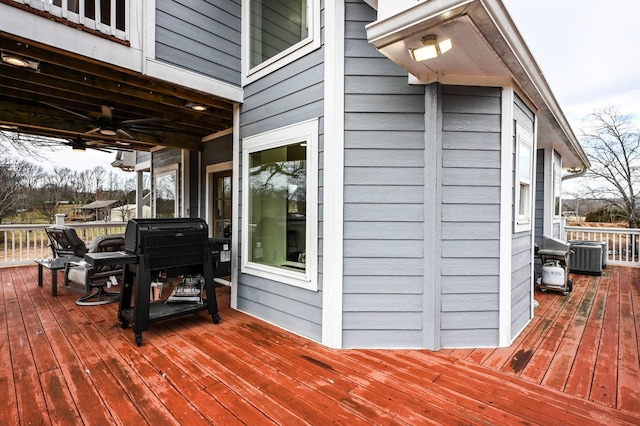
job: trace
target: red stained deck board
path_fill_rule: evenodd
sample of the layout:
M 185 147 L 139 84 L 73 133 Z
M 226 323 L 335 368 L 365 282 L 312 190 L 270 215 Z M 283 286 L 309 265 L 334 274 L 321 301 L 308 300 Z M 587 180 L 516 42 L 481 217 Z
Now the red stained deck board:
M 93 307 L 80 307 L 74 303 L 78 296 L 74 294 L 70 297 L 58 297 L 62 310 L 74 320 L 80 333 L 74 332 L 67 336 L 71 345 L 76 349 L 76 353 L 87 377 L 93 382 L 100 395 L 101 399 L 108 408 L 104 415 L 106 420 L 112 416 L 117 423 L 137 422 L 143 416 L 153 422 L 176 423 L 166 414 L 166 408 L 155 400 L 147 397 L 135 375 L 130 368 L 128 363 L 118 362 L 123 356 L 117 353 L 111 348 L 98 330 L 101 324 L 94 325 L 85 313 Z
M 619 319 L 618 406 L 612 407 L 568 394 L 573 371 L 563 392 L 497 371 L 496 365 L 509 364 L 511 355 L 499 349 L 444 350 L 436 353 L 422 350 L 334 350 L 221 305 L 222 323 L 214 325 L 205 313 L 155 323 L 145 332 L 143 346 L 136 347 L 132 329 L 121 330 L 117 322 L 117 304 L 81 308 L 74 303 L 80 294 L 61 289 L 57 298 L 51 297 L 47 275 L 43 289 L 36 286 L 36 266 L 24 268 L 15 280 L 23 286 L 18 294 L 12 286 L 2 286 L 3 303 L 19 298 L 26 307 L 28 323 L 40 323 L 59 367 L 36 375 L 33 384 L 44 388 L 43 409 L 36 421 L 47 423 L 82 419 L 74 423 L 178 424 L 192 418 L 218 424 L 311 424 L 335 422 L 354 424 L 449 424 L 453 423 L 494 424 L 536 423 L 597 424 L 640 424 L 640 413 L 630 404 L 620 408 L 625 396 L 634 397 L 623 383 L 633 383 L 633 373 L 624 367 L 629 352 L 637 342 L 638 329 L 636 308 L 639 292 L 633 286 L 636 269 L 615 267 L 629 273 L 629 290 L 625 290 L 624 275 L 614 276 L 609 286 L 621 284 L 617 305 L 605 302 L 599 310 L 597 304 L 606 299 L 600 277 L 579 276 L 578 280 L 595 280 L 597 289 L 573 366 L 578 364 L 584 341 L 605 309 L 633 309 L 632 320 Z M 554 312 L 553 320 L 562 320 L 562 309 L 572 310 L 571 321 L 549 363 L 549 370 L 555 369 L 556 357 L 573 346 L 567 343 L 581 318 L 580 303 L 558 304 L 563 298 L 558 292 L 536 293 L 541 305 L 536 314 Z M 542 346 L 546 337 L 541 317 L 539 322 L 534 318 L 514 344 L 530 341 Z M 0 371 L 0 386 L 15 390 L 15 384 L 2 382 L 14 377 L 15 367 L 4 354 L 0 354 L 0 364 L 12 369 L 9 375 Z M 16 409 L 1 414 L 12 424 L 24 423 L 23 413 Z M 9 344 L 15 329 L 8 326 L 9 311 L 3 311 L 5 331 Z M 82 387 L 94 389 L 91 398 L 81 399 Z M 186 399 L 190 402 L 185 414 L 178 413 Z M 580 299 L 581 287 L 569 299 Z M 628 332 L 636 328 L 635 343 Z M 90 406 L 95 417 L 86 417 Z M 103 396 L 116 394 L 118 401 Z M 35 360 L 33 356 L 30 361 L 35 372 Z M 50 403 L 55 399 L 61 399 L 58 405 Z
M 579 347 L 587 324 L 589 315 L 597 292 L 597 280 L 589 279 L 591 280 L 580 280 L 578 283 L 586 286 L 585 293 L 559 345 L 555 355 L 552 359 L 541 383 L 546 386 L 559 390 L 563 390 L 567 381 L 575 360 L 578 347 Z
M 591 388 L 601 336 L 609 281 L 608 276 L 594 277 L 594 280 L 597 284 L 597 289 L 582 338 L 579 346 L 576 351 L 576 357 L 567 381 L 564 391 L 570 394 L 583 398 L 588 398 Z
M 10 304 L 17 304 L 15 296 L 15 291 L 11 274 L 9 269 L 0 269 L 0 299 L 2 306 L 0 310 L 0 394 L 3 395 L 3 402 L 0 406 L 0 424 L 9 425 L 19 424 L 19 416 L 17 408 L 17 399 L 15 391 L 15 383 L 13 373 L 11 351 L 9 341 L 9 316 L 7 312 Z
M 39 424 L 44 421 L 43 414 L 47 412 L 46 404 L 36 365 L 27 336 L 27 330 L 22 316 L 18 289 L 24 285 L 20 276 L 19 270 L 11 269 L 9 277 L 17 297 L 5 303 L 7 316 L 7 326 L 10 331 L 9 336 L 9 344 L 18 413 L 21 422 L 25 424 Z
M 541 383 L 542 380 L 560 344 L 561 340 L 569 326 L 575 311 L 583 299 L 585 291 L 584 287 L 580 286 L 575 286 L 573 292 L 564 297 L 561 293 L 556 293 L 558 298 L 557 302 L 562 306 L 562 310 L 551 325 L 549 331 L 541 343 L 535 350 L 520 377 L 535 383 Z
M 511 364 L 518 351 L 525 347 L 529 334 L 522 332 L 518 336 L 509 347 L 497 348 L 480 364 L 490 368 L 501 370 L 506 373 L 517 372 L 512 367 L 518 363 Z M 534 311 L 534 316 L 526 327 L 528 328 L 537 328 L 542 320 L 548 313 L 552 304 L 545 301 L 552 295 L 546 293 L 536 292 L 535 299 L 539 302 L 539 306 Z M 527 364 L 523 363 L 523 366 Z
M 162 336 L 173 335 L 172 339 L 174 348 L 189 357 L 195 363 L 202 365 L 212 377 L 230 391 L 233 398 L 243 398 L 260 412 L 262 417 L 267 421 L 271 418 L 279 419 L 285 424 L 304 424 L 304 421 L 293 413 L 286 407 L 274 400 L 260 389 L 248 381 L 223 362 L 218 355 L 221 351 L 225 351 L 225 347 L 220 346 L 214 351 L 209 351 L 207 346 L 194 346 L 179 333 L 175 332 L 162 323 L 158 323 L 156 328 Z M 224 404 L 228 403 L 219 392 L 212 395 Z M 234 413 L 240 416 L 245 416 L 245 413 Z
M 619 308 L 620 304 L 619 297 L 619 289 L 618 285 L 608 285 L 608 291 L 607 300 L 603 323 L 603 330 L 596 363 L 590 395 L 588 399 L 612 407 L 616 407 L 617 389 L 617 374 L 611 374 L 611 372 L 617 372 L 618 368 L 619 334 L 619 325 L 620 321 Z M 617 282 L 619 278 L 618 268 L 610 272 L 610 282 Z
M 636 332 L 635 321 L 633 314 L 633 303 L 631 289 L 633 285 L 640 285 L 636 282 L 632 282 L 632 277 L 627 270 L 622 270 L 619 275 L 620 291 L 620 307 L 619 362 L 618 389 L 617 408 L 632 412 L 640 412 L 640 380 L 639 337 Z
M 534 353 L 547 336 L 554 322 L 567 301 L 556 293 L 549 292 L 545 294 L 538 291 L 534 294 L 536 298 L 542 295 L 541 299 L 545 299 L 545 305 L 549 307 L 544 310 L 536 311 L 533 315 L 539 315 L 541 320 L 530 325 L 528 330 L 524 335 L 519 344 L 516 342 L 513 354 L 508 361 L 503 363 L 498 371 L 519 376 L 528 365 Z
M 227 347 L 226 350 L 221 350 L 216 337 L 216 330 L 203 331 L 193 324 L 189 324 L 181 318 L 175 321 L 165 321 L 165 324 L 170 324 L 171 328 L 191 344 L 200 348 L 207 353 L 215 354 L 216 360 L 223 364 L 257 388 L 265 395 L 288 408 L 291 412 L 302 419 L 315 419 L 319 422 L 334 422 L 340 414 L 335 410 L 328 412 L 319 408 L 328 403 L 324 398 L 314 396 L 314 400 L 317 404 L 310 405 L 305 402 L 309 397 L 309 389 L 291 377 L 285 375 L 255 357 L 251 351 L 246 351 L 234 346 Z M 269 417 L 269 413 L 264 413 Z

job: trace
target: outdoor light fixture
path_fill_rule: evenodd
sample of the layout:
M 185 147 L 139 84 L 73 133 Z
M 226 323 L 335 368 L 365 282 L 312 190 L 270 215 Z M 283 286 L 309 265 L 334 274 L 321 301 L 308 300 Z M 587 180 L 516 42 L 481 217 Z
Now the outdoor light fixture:
M 39 62 L 29 60 L 13 54 L 2 51 L 1 56 L 2 61 L 10 65 L 23 68 L 31 68 L 38 71 L 39 66 Z
M 208 108 L 206 105 L 200 104 L 193 102 L 188 102 L 185 106 L 195 111 L 202 112 L 202 111 L 206 111 Z
M 428 35 L 422 38 L 423 47 L 413 48 L 409 48 L 409 54 L 414 61 L 419 62 L 438 57 L 440 55 L 448 51 L 452 48 L 452 43 L 450 39 L 446 39 L 438 42 L 438 37 L 435 35 Z

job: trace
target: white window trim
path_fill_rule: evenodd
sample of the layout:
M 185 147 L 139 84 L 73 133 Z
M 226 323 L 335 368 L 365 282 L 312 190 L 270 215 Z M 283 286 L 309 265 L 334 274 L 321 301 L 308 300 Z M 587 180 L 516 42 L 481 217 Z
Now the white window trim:
M 206 181 L 205 188 L 206 200 L 205 217 L 207 221 L 211 226 L 209 226 L 209 237 L 213 236 L 213 208 L 214 208 L 212 194 L 213 196 L 213 175 L 221 172 L 232 171 L 233 167 L 233 162 L 231 161 L 219 163 L 206 166 L 205 175 L 206 173 Z
M 242 273 L 253 275 L 314 291 L 318 290 L 317 275 L 317 252 L 318 240 L 317 236 L 318 222 L 318 132 L 318 118 L 299 123 L 242 139 L 242 204 L 243 208 L 242 225 L 242 258 L 241 269 Z M 307 143 L 307 185 L 306 236 L 306 269 L 304 273 L 292 271 L 248 261 L 249 257 L 249 218 L 246 210 L 249 203 L 249 157 L 252 153 L 304 141 Z
M 552 152 L 552 201 L 552 215 L 554 222 L 558 222 L 562 215 L 562 161 L 561 154 L 554 150 Z M 557 214 L 555 209 L 556 205 L 555 201 L 557 196 L 559 200 L 559 211 Z M 556 187 L 559 190 L 556 193 Z
M 517 123 L 515 133 L 516 146 L 515 165 L 514 206 L 514 232 L 522 232 L 532 230 L 532 225 L 534 193 L 534 161 L 535 155 L 534 148 L 534 137 L 532 132 L 519 123 Z M 529 176 L 528 180 L 529 190 L 526 215 L 520 215 L 520 187 L 522 179 L 520 176 L 520 153 L 522 145 L 526 145 L 530 151 L 530 155 Z
M 176 197 L 174 204 L 174 217 L 180 217 L 180 207 L 179 200 L 181 199 L 180 195 L 181 188 L 179 182 L 180 177 L 178 173 L 179 167 L 177 163 L 171 165 L 157 168 L 153 168 L 152 179 L 152 197 L 153 202 L 152 215 L 155 219 L 156 215 L 156 208 L 157 204 L 156 197 L 156 182 L 158 178 L 164 175 L 174 174 L 176 179 L 175 197 Z
M 243 0 L 242 5 L 242 84 L 245 85 L 263 77 L 276 70 L 306 55 L 320 47 L 320 0 L 309 0 L 307 7 L 307 21 L 309 25 L 309 36 L 270 59 L 253 68 L 250 68 L 250 39 L 251 35 L 250 20 L 250 6 L 251 0 Z

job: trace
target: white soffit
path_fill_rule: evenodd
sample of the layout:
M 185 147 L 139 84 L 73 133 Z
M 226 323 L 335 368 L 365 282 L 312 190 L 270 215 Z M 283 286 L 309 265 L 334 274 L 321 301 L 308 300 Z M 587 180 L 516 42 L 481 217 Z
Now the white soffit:
M 506 79 L 510 82 L 511 75 L 496 53 L 480 35 L 477 28 L 468 16 L 463 15 L 443 23 L 439 26 L 426 31 L 420 32 L 377 49 L 383 54 L 404 68 L 421 83 L 426 84 L 436 81 L 446 84 L 455 84 L 461 81 L 472 82 L 477 80 L 477 84 L 492 84 L 493 81 Z M 409 49 L 420 47 L 422 43 L 422 37 L 428 33 L 437 35 L 439 40 L 452 39 L 453 49 L 436 58 L 421 62 L 414 62 L 409 55 Z
M 538 140 L 539 146 L 552 146 L 563 155 L 563 164 L 578 168 L 590 165 L 587 158 L 534 59 L 500 0 L 430 0 L 421 2 L 393 16 L 383 18 L 366 26 L 368 41 L 384 55 L 407 71 L 416 83 L 428 84 L 436 81 L 445 84 L 474 85 L 486 85 L 508 87 L 513 86 L 534 106 L 539 116 Z M 407 49 L 420 46 L 422 37 L 433 33 L 440 39 L 451 38 L 453 49 L 439 57 L 420 63 L 411 60 Z M 378 4 L 381 9 L 383 2 L 395 0 L 379 0 Z

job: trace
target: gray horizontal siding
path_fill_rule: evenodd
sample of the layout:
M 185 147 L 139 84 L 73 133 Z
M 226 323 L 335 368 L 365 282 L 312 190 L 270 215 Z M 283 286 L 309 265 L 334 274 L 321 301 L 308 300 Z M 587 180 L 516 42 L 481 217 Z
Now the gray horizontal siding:
M 501 117 L 501 89 L 457 86 L 444 86 L 442 100 L 442 139 L 441 230 L 442 234 L 441 251 L 441 312 L 440 333 L 441 345 L 445 347 L 490 346 L 498 344 L 500 247 L 499 240 L 500 219 Z
M 536 191 L 534 195 L 534 231 L 520 232 L 512 235 L 511 271 L 511 336 L 513 340 L 531 318 L 531 308 L 533 281 L 531 262 L 532 262 L 532 236 L 538 226 L 542 227 L 542 221 L 537 219 L 539 214 L 541 218 L 544 212 L 538 209 L 543 206 L 544 193 L 539 192 L 544 186 L 544 182 L 539 180 L 539 176 L 544 176 L 543 169 L 544 165 L 539 158 L 544 158 L 543 153 L 538 152 L 538 159 L 535 168 Z M 515 121 L 522 125 L 534 134 L 534 114 L 520 98 L 515 96 L 513 108 Z M 512 187 L 514 192 L 516 185 L 515 178 Z
M 259 79 L 244 87 L 244 101 L 240 109 L 240 138 L 243 138 L 315 118 L 319 118 L 319 155 L 322 159 L 324 139 L 322 132 L 323 126 L 323 47 Z M 310 291 L 294 286 L 241 273 L 238 278 L 238 309 L 259 317 L 304 336 L 318 341 L 322 340 L 322 260 L 321 255 L 318 265 L 318 292 Z M 322 231 L 322 160 L 319 161 L 319 220 L 318 229 Z M 240 242 L 243 234 L 242 223 L 243 205 L 239 207 L 240 214 L 238 226 Z M 322 254 L 322 235 L 319 234 L 318 253 Z M 242 199 L 242 182 L 240 182 L 240 199 Z M 244 166 L 240 158 L 240 171 Z M 239 243 L 239 253 L 242 253 L 242 247 Z
M 241 51 L 240 20 L 241 6 L 239 1 L 205 0 L 188 1 L 184 0 L 156 0 L 156 59 L 167 62 L 173 65 L 206 75 L 234 85 L 240 85 L 240 65 Z
M 323 115 L 323 104 L 324 78 L 322 62 L 323 58 L 323 48 L 309 54 L 284 67 L 277 70 L 258 80 L 253 82 L 245 87 L 245 99 L 241 107 L 242 126 L 240 134 L 241 138 L 296 123 Z
M 361 1 L 346 1 L 345 82 L 345 128 L 344 249 L 343 343 L 345 347 L 420 347 L 423 311 L 424 236 L 424 87 L 407 85 L 406 73 L 378 53 L 366 40 L 364 26 L 376 19 L 376 12 Z

